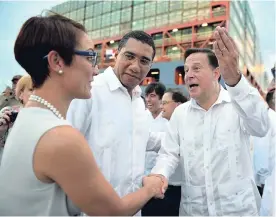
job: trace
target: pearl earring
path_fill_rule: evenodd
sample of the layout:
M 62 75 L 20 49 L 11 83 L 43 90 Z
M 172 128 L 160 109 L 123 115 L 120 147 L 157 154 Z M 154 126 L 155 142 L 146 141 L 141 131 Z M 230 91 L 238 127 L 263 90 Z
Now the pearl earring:
M 60 75 L 64 73 L 62 72 L 64 71 L 60 70 L 58 72 Z

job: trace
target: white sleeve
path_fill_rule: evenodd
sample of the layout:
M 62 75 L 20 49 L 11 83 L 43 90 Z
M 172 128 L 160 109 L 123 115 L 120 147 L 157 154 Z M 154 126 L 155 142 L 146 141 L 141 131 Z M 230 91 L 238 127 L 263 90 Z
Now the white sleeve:
M 252 87 L 248 82 L 244 76 L 241 76 L 241 80 L 233 87 L 226 85 L 226 87 L 230 95 L 232 102 L 242 121 L 242 125 L 249 134 L 253 136 L 261 137 L 265 136 L 268 131 L 269 127 L 268 107 L 256 88 Z
M 178 131 L 178 123 L 179 117 L 177 117 L 178 112 L 174 112 L 169 123 L 168 124 L 168 128 L 164 138 L 162 141 L 162 144 L 157 158 L 155 167 L 153 168 L 151 173 L 156 174 L 160 174 L 164 176 L 168 179 L 173 174 L 175 170 L 178 165 L 179 161 L 180 145 Z
M 91 123 L 92 119 L 91 115 L 92 107 L 92 99 L 86 99 L 88 100 L 80 99 L 74 99 L 71 103 L 68 110 L 66 118 L 71 123 L 73 127 L 77 129 L 84 135 L 85 135 Z

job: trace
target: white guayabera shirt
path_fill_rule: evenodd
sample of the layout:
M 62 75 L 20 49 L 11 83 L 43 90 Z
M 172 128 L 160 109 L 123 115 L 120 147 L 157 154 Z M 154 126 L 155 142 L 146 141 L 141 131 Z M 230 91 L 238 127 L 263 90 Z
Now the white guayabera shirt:
M 267 107 L 256 89 L 249 85 L 249 84 L 243 76 L 235 87 L 227 87 L 228 92 L 222 88 L 218 98 L 211 108 L 207 111 L 202 108 L 192 99 L 188 102 L 181 105 L 176 108 L 170 121 L 168 133 L 166 135 L 158 156 L 156 166 L 153 168 L 152 173 L 161 174 L 168 178 L 172 174 L 179 162 L 182 168 L 183 174 L 182 195 L 180 209 L 180 215 L 210 215 L 214 216 L 221 215 L 258 215 L 260 201 L 260 197 L 254 179 L 251 158 L 250 160 L 249 139 L 250 135 L 259 136 L 263 136 L 267 133 L 269 125 L 268 120 Z
M 149 129 L 151 122 L 150 114 L 145 109 L 145 105 L 141 97 L 141 89 L 138 85 L 134 90 L 131 98 L 125 87 L 124 88 L 114 73 L 113 69 L 110 66 L 105 72 L 95 77 L 92 86 L 92 95 L 91 99 L 85 100 L 73 100 L 70 106 L 67 116 L 72 125 L 83 133 L 89 144 L 99 167 L 101 171 L 119 195 L 121 197 L 138 190 L 142 184 L 142 179 L 144 175 L 146 150 L 158 151 L 160 147 L 162 137 L 164 137 L 164 133 L 151 133 Z

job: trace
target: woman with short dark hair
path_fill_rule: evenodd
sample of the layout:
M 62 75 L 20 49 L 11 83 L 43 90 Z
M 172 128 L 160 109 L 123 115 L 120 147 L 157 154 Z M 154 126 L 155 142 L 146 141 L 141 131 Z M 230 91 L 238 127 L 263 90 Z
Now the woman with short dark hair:
M 94 45 L 89 38 L 82 25 L 60 15 L 54 15 L 47 17 L 32 17 L 24 23 L 15 42 L 14 51 L 16 60 L 31 76 L 34 86 L 34 91 L 25 107 L 21 109 L 13 128 L 7 139 L 0 169 L 0 215 L 79 215 L 81 211 L 89 215 L 133 215 L 152 197 L 160 194 L 162 182 L 159 178 L 153 177 L 144 178 L 143 182 L 144 186 L 139 190 L 120 199 L 112 187 L 105 179 L 98 168 L 93 155 L 84 137 L 64 119 L 70 103 L 74 98 L 86 99 L 91 97 L 90 91 L 95 69 L 97 54 L 93 51 Z

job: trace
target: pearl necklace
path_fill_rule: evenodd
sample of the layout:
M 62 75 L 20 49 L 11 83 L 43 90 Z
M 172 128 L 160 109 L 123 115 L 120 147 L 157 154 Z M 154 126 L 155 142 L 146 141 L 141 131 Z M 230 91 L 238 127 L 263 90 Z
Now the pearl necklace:
M 29 100 L 34 101 L 40 103 L 44 105 L 50 110 L 59 118 L 63 120 L 64 120 L 64 118 L 56 108 L 51 104 L 42 98 L 38 96 L 34 95 L 31 95 L 29 99 Z

